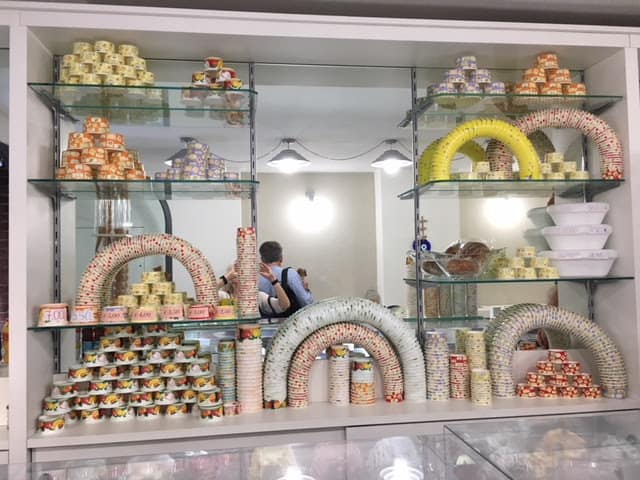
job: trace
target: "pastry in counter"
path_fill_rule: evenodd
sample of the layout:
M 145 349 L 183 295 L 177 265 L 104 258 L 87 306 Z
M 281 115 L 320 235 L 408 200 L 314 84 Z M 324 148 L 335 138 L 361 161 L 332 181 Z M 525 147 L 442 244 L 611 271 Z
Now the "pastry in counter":
M 457 259 L 452 259 L 448 261 L 447 268 L 449 273 L 459 275 L 470 274 L 474 274 L 478 272 L 479 268 L 478 263 L 472 259 L 461 258 Z
M 461 242 L 456 242 L 448 247 L 445 251 L 446 254 L 455 255 L 459 253 L 461 246 Z
M 490 250 L 488 246 L 480 242 L 473 241 L 469 242 L 465 242 L 459 252 L 461 256 L 466 257 L 470 257 L 480 262 L 484 262 L 487 260 Z
M 430 260 L 429 261 L 425 261 L 422 263 L 422 267 L 425 272 L 431 275 L 437 276 L 441 276 L 445 273 L 438 263 L 436 261 Z

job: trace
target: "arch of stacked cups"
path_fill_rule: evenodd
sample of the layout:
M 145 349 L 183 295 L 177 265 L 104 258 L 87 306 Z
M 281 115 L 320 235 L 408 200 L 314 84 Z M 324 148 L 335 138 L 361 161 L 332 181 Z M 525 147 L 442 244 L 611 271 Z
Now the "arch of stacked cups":
M 486 337 L 489 353 L 488 355 L 493 387 L 493 393 L 496 397 L 511 398 L 515 396 L 515 384 L 513 376 L 513 359 L 517 343 L 522 335 L 533 329 L 546 328 L 557 330 L 575 337 L 579 343 L 591 352 L 596 363 L 604 396 L 610 398 L 626 398 L 628 388 L 628 378 L 622 354 L 615 344 L 602 328 L 585 317 L 564 309 L 548 305 L 532 304 L 518 304 L 504 310 L 487 326 Z
M 464 144 L 478 137 L 485 137 L 494 138 L 501 141 L 514 153 L 519 164 L 519 179 L 542 179 L 538 155 L 532 143 L 521 130 L 507 122 L 495 119 L 476 119 L 462 123 L 439 141 L 431 162 L 429 181 L 450 180 L 451 160 Z
M 76 305 L 108 305 L 111 301 L 110 285 L 119 269 L 131 260 L 152 255 L 165 255 L 173 257 L 183 265 L 190 275 L 194 283 L 196 302 L 204 304 L 217 305 L 218 299 L 215 274 L 212 267 L 202 252 L 183 239 L 169 234 L 146 234 L 123 239 L 111 244 L 98 253 L 83 272 L 76 296 Z
M 487 143 L 486 154 L 486 161 L 488 161 L 490 166 L 490 171 L 495 172 L 503 172 L 505 179 L 514 179 L 513 164 L 513 154 L 504 144 L 497 140 L 492 139 Z M 527 136 L 532 143 L 540 159 L 544 158 L 546 154 L 555 152 L 555 148 L 553 144 L 546 134 L 542 131 L 535 131 Z
M 401 366 L 396 353 L 386 338 L 373 329 L 356 323 L 338 323 L 325 326 L 308 336 L 298 347 L 292 359 L 288 374 L 288 405 L 297 408 L 308 406 L 309 377 L 312 365 L 317 356 L 330 346 L 346 342 L 355 344 L 365 349 L 373 358 L 380 369 L 383 381 L 384 397 L 387 402 L 399 402 L 403 400 L 404 392 L 404 384 Z
M 434 141 L 428 146 L 424 150 L 419 160 L 419 183 L 422 184 L 429 182 L 432 161 L 434 154 L 443 138 L 441 137 Z M 468 141 L 461 146 L 456 153 L 459 153 L 467 157 L 474 163 L 480 162 L 485 160 L 485 152 L 481 145 L 473 141 Z
M 375 328 L 393 345 L 401 363 L 404 382 L 404 394 L 406 402 L 426 402 L 426 379 L 424 359 L 420 345 L 417 340 L 413 329 L 382 306 L 368 300 L 352 297 L 338 297 L 311 304 L 298 311 L 282 323 L 273 339 L 266 356 L 264 366 L 264 399 L 266 408 L 277 408 L 286 404 L 287 394 L 287 380 L 290 362 L 297 348 L 308 337 L 316 331 L 329 325 L 340 323 L 366 324 Z
M 623 152 L 621 143 L 613 129 L 602 119 L 588 112 L 576 109 L 566 108 L 554 108 L 534 112 L 528 115 L 521 117 L 514 121 L 514 125 L 526 135 L 530 135 L 537 131 L 547 128 L 557 128 L 576 129 L 592 139 L 597 146 L 601 159 L 600 171 L 603 179 L 622 179 L 624 174 L 623 165 Z M 487 159 L 490 163 L 490 168 L 510 172 L 512 160 L 512 154 L 500 141 L 492 140 L 487 147 Z
M 462 145 L 457 153 L 459 153 L 467 157 L 474 163 L 485 161 L 489 161 L 490 165 L 490 171 L 504 171 L 506 179 L 513 179 L 513 171 L 512 166 L 513 160 L 511 152 L 499 141 L 492 139 L 488 144 L 486 152 L 481 145 L 473 141 L 470 141 Z M 429 182 L 431 164 L 433 155 L 442 139 L 441 137 L 430 144 L 423 152 L 419 160 L 419 183 L 422 184 Z M 554 145 L 545 133 L 541 131 L 536 131 L 527 136 L 536 150 L 539 158 L 543 158 L 547 153 L 551 153 L 555 151 Z
M 542 329 L 545 333 L 549 348 L 560 349 L 565 349 L 570 348 L 571 341 L 571 337 L 570 333 L 551 328 L 548 326 Z M 490 348 L 492 335 L 495 330 L 501 323 L 503 318 L 509 318 L 509 315 L 502 316 L 502 313 L 506 313 L 514 308 L 518 308 L 520 304 L 509 307 L 503 310 L 489 322 L 485 331 L 485 340 L 487 352 Z

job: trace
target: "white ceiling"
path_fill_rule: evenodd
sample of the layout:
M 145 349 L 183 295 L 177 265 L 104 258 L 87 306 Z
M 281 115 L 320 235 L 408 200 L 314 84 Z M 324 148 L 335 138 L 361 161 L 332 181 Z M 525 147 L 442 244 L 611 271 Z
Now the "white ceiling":
M 476 0 L 283 0 L 127 0 L 67 0 L 67 3 L 116 4 L 143 6 L 269 12 L 407 18 L 536 22 L 543 23 L 559 23 L 640 26 L 640 3 L 636 0 L 484 0 L 480 3 Z
M 146 58 L 181 59 L 200 59 L 215 53 L 227 59 L 239 62 L 283 63 L 300 64 L 391 66 L 447 66 L 458 56 L 471 53 L 476 55 L 493 68 L 528 68 L 538 52 L 552 49 L 559 54 L 567 68 L 584 69 L 596 64 L 613 53 L 615 49 L 602 47 L 575 47 L 545 45 L 543 37 L 537 45 L 486 44 L 394 41 L 368 39 L 364 40 L 352 39 L 298 38 L 254 36 L 249 34 L 237 35 L 221 35 L 205 33 L 155 32 L 128 30 L 75 29 L 71 38 L 67 29 L 37 27 L 32 29 L 45 46 L 54 54 L 66 53 L 72 41 L 93 41 L 101 39 L 116 39 L 120 43 L 135 43 Z
M 369 164 L 385 150 L 382 146 L 362 157 L 347 161 L 331 161 L 324 157 L 343 158 L 367 151 L 385 139 L 394 138 L 411 148 L 411 130 L 396 127 L 406 110 L 410 108 L 409 69 L 372 68 L 314 67 L 275 65 L 257 65 L 255 71 L 258 96 L 256 119 L 256 141 L 259 171 L 274 171 L 265 164 L 277 151 L 270 154 L 283 138 L 292 137 L 323 157 L 315 156 L 298 145 L 292 146 L 313 163 L 306 171 L 373 171 Z M 119 129 L 128 136 L 130 146 L 145 152 L 144 160 L 149 172 L 164 168 L 162 161 L 181 147 L 179 136 L 193 136 L 211 145 L 214 152 L 224 157 L 239 161 L 230 168 L 248 170 L 249 142 L 249 129 L 214 128 L 203 118 L 199 128 L 164 127 L 160 136 L 158 129 L 134 127 Z M 181 64 L 181 69 L 167 62 L 151 62 L 150 66 L 162 81 L 173 82 L 178 79 L 187 80 L 196 65 Z M 236 65 L 241 77 L 246 80 L 248 76 L 246 65 Z M 412 154 L 405 150 L 407 157 Z
M 564 67 L 582 69 L 591 66 L 614 53 L 615 49 L 599 47 L 555 47 L 548 45 L 476 45 L 471 48 L 469 44 L 362 40 L 298 39 L 263 37 L 248 35 L 223 35 L 75 29 L 71 38 L 68 30 L 36 27 L 34 31 L 42 43 L 54 54 L 68 53 L 72 41 L 106 39 L 122 43 L 136 43 L 145 58 L 186 58 L 197 59 L 214 54 L 239 62 L 256 61 L 256 88 L 259 92 L 256 124 L 258 157 L 271 151 L 283 137 L 294 137 L 316 152 L 329 157 L 347 157 L 366 151 L 386 138 L 398 138 L 407 146 L 411 145 L 410 130 L 396 127 L 410 106 L 410 75 L 408 66 L 425 65 L 451 68 L 458 56 L 471 53 L 477 56 L 480 65 L 495 68 L 530 67 L 539 51 L 553 48 L 560 56 Z M 215 152 L 225 157 L 246 162 L 234 164 L 241 170 L 248 168 L 248 131 L 244 129 L 210 129 L 204 120 L 198 128 L 164 130 L 161 136 L 152 129 L 131 128 L 123 130 L 134 147 L 146 152 L 145 161 L 150 172 L 163 168 L 162 160 L 181 148 L 178 138 L 184 135 L 194 136 L 210 144 Z M 160 82 L 181 85 L 188 84 L 192 72 L 202 67 L 200 61 L 156 62 L 148 62 Z M 295 147 L 313 163 L 309 171 L 371 171 L 370 162 L 385 150 L 380 148 L 356 160 L 342 162 L 326 160 Z M 443 71 L 420 70 L 419 87 L 423 92 L 429 82 L 440 81 Z M 247 64 L 237 64 L 241 79 L 248 80 Z M 258 170 L 264 170 L 270 156 L 259 159 Z M 364 67 L 343 68 L 334 65 L 360 65 Z M 289 66 L 289 64 L 314 64 L 318 66 Z M 433 139 L 443 132 L 430 132 Z
M 387 138 L 397 138 L 406 146 L 411 146 L 410 129 L 400 129 L 396 126 L 410 107 L 410 74 L 407 66 L 421 65 L 452 67 L 456 57 L 465 54 L 475 54 L 481 66 L 496 68 L 524 68 L 530 66 L 540 51 L 552 48 L 558 53 L 564 67 L 582 69 L 591 66 L 612 54 L 616 49 L 600 47 L 557 47 L 545 45 L 478 45 L 471 48 L 469 44 L 349 40 L 268 38 L 248 35 L 224 36 L 205 34 L 165 33 L 76 29 L 70 39 L 69 30 L 54 28 L 35 28 L 34 33 L 53 54 L 67 54 L 74 40 L 108 39 L 118 43 L 136 43 L 145 58 L 203 58 L 214 53 L 239 62 L 256 61 L 256 88 L 259 92 L 256 121 L 257 143 L 258 170 L 269 171 L 265 164 L 272 155 L 266 156 L 283 137 L 294 137 L 316 152 L 329 157 L 351 156 L 365 151 Z M 156 129 L 133 127 L 119 129 L 128 136 L 130 146 L 145 153 L 144 160 L 150 173 L 165 168 L 162 161 L 181 148 L 180 136 L 194 136 L 211 145 L 214 153 L 241 162 L 234 165 L 241 170 L 248 170 L 249 142 L 248 129 L 214 129 L 203 119 L 196 128 L 168 128 L 159 133 Z M 187 85 L 193 72 L 201 67 L 200 61 L 150 61 L 149 65 L 160 83 Z M 342 162 L 323 159 L 295 146 L 306 157 L 312 161 L 311 171 L 371 171 L 369 163 L 385 150 L 381 147 L 359 159 Z M 443 71 L 421 70 L 418 75 L 421 92 L 431 82 L 440 80 Z M 292 66 L 287 64 L 367 65 L 384 67 Z M 235 65 L 244 81 L 248 81 L 248 66 L 240 63 Z M 443 132 L 429 132 L 429 138 L 435 138 Z

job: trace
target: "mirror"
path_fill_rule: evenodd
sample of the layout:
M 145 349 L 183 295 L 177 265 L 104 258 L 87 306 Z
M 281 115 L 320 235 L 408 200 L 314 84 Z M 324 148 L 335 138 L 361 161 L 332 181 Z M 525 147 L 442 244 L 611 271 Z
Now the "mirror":
M 398 200 L 398 195 L 412 186 L 413 172 L 410 166 L 391 175 L 370 165 L 386 150 L 385 139 L 397 140 L 393 147 L 411 159 L 411 127 L 399 128 L 399 124 L 411 104 L 411 72 L 409 68 L 255 64 L 255 79 L 258 98 L 256 117 L 256 142 L 258 187 L 257 200 L 259 242 L 276 239 L 284 246 L 284 265 L 306 268 L 315 300 L 341 295 L 362 296 L 377 290 L 382 304 L 407 306 L 411 289 L 402 279 L 406 277 L 405 258 L 414 238 L 414 206 L 411 200 Z M 526 215 L 531 209 L 545 205 L 549 198 L 513 199 L 432 199 L 421 199 L 420 215 L 426 219 L 426 234 L 438 252 L 459 239 L 485 240 L 491 248 L 507 248 L 512 256 L 515 248 L 541 240 L 527 237 L 534 226 Z M 213 152 L 227 159 L 227 168 L 247 177 L 249 170 L 249 130 L 245 128 L 213 128 L 194 114 L 188 127 L 163 128 L 161 137 L 156 129 L 131 126 L 119 128 L 127 137 L 130 147 L 140 150 L 148 173 L 166 170 L 165 160 L 183 147 L 179 137 L 190 136 L 210 145 Z M 218 276 L 224 272 L 235 256 L 235 227 L 250 224 L 250 202 L 226 202 L 214 200 L 197 203 L 170 201 L 174 233 L 197 245 L 210 259 Z M 507 304 L 525 301 L 547 302 L 550 292 L 548 284 L 521 287 L 480 286 L 479 305 Z M 185 85 L 201 64 L 195 61 L 152 61 L 150 66 L 162 84 Z M 164 231 L 162 212 L 157 202 L 133 202 L 130 233 Z M 76 261 L 77 278 L 91 257 L 95 238 L 88 237 L 95 227 L 95 206 L 77 207 L 78 242 L 87 253 Z M 448 116 L 424 118 L 419 124 L 419 154 L 432 141 L 447 134 L 460 120 Z M 289 146 L 309 161 L 309 165 L 294 173 L 285 173 L 268 165 L 269 160 Z M 426 85 L 441 77 L 444 69 L 418 69 L 418 96 L 426 96 Z M 134 282 L 139 273 L 165 262 L 155 256 L 132 266 L 129 282 Z M 552 140 L 559 151 L 566 151 L 576 137 L 573 133 L 555 131 Z M 174 262 L 176 282 L 191 294 L 192 288 L 185 270 Z M 249 78 L 249 64 L 232 64 L 247 85 Z M 454 170 L 471 169 L 467 159 L 455 157 Z M 497 72 L 501 79 L 519 76 L 519 70 Z M 296 140 L 288 145 L 282 141 L 287 138 Z
M 410 108 L 410 70 L 406 68 L 280 65 L 260 65 L 256 65 L 256 87 L 259 92 L 259 105 L 256 121 L 259 190 L 258 195 L 258 223 L 259 241 L 277 240 L 283 245 L 285 266 L 305 267 L 308 273 L 310 288 L 316 300 L 337 296 L 364 296 L 370 290 L 378 290 L 383 304 L 400 304 L 405 294 L 394 287 L 400 280 L 404 253 L 412 245 L 412 204 L 396 200 L 396 195 L 411 184 L 413 172 L 410 166 L 391 175 L 370 166 L 388 147 L 383 141 L 394 138 L 398 141 L 393 147 L 411 159 L 411 129 L 397 128 L 402 112 Z M 285 173 L 267 164 L 286 145 L 279 142 L 284 138 L 296 139 L 290 146 L 310 162 L 293 173 Z

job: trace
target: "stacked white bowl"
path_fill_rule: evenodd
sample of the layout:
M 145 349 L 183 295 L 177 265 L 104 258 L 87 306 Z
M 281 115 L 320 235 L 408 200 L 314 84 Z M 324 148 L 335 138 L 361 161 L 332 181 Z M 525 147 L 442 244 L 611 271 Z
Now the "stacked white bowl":
M 556 225 L 543 228 L 542 233 L 552 251 L 542 251 L 539 256 L 548 257 L 557 269 L 561 278 L 571 277 L 576 278 L 603 277 L 608 274 L 617 256 L 617 251 L 603 249 L 613 230 L 610 225 L 601 224 L 609 209 L 608 203 L 589 202 L 587 203 L 575 203 L 555 205 L 547 207 L 547 212 L 551 217 Z

